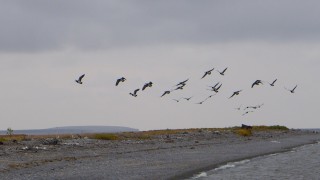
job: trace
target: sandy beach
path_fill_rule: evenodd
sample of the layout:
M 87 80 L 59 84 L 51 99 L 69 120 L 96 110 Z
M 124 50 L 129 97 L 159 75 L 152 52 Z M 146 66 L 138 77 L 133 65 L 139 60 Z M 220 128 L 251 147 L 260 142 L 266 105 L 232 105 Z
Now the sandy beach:
M 310 131 L 295 130 L 283 131 L 253 131 L 252 136 L 244 137 L 229 131 L 212 131 L 199 129 L 197 132 L 188 132 L 166 135 L 158 135 L 149 139 L 141 140 L 117 140 L 113 141 L 84 138 L 62 139 L 32 139 L 27 141 L 7 142 L 0 146 L 0 169 L 1 179 L 182 179 L 189 178 L 202 171 L 209 170 L 227 162 L 240 160 L 255 157 L 261 155 L 291 150 L 291 148 L 320 141 L 320 134 Z

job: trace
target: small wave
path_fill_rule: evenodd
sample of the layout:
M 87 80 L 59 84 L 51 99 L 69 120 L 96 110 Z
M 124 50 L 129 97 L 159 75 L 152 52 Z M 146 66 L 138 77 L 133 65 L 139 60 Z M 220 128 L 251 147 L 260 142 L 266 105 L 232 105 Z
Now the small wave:
M 250 162 L 250 160 L 248 159 L 244 160 L 235 162 L 231 162 L 221 166 L 214 169 L 215 171 L 220 170 L 231 168 L 233 168 L 239 165 L 240 165 Z
M 199 174 L 194 176 L 192 179 L 196 179 L 205 177 L 209 177 L 208 176 L 206 172 L 203 172 L 199 173 Z

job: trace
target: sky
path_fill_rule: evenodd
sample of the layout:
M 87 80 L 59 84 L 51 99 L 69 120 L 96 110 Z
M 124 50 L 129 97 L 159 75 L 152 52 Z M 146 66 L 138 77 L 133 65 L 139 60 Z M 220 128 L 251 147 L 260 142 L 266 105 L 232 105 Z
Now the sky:
M 320 66 L 320 2 L 315 0 L 302 1 L 298 0 L 226 0 L 204 1 L 181 0 L 172 1 L 126 0 L 89 0 L 58 0 L 54 1 L 44 0 L 2 0 L 0 8 L 0 118 L 1 122 L 0 129 L 36 129 L 63 126 L 82 126 L 93 125 L 133 127 L 142 130 L 161 129 L 225 127 L 238 126 L 242 124 L 259 125 L 282 125 L 292 128 L 320 128 L 318 100 L 320 87 L 318 82 Z M 174 89 L 176 84 L 189 78 L 184 90 L 173 91 L 168 95 L 160 97 L 164 91 Z M 149 81 L 153 81 L 153 86 L 143 91 L 139 90 L 137 98 L 128 94 Z M 223 84 L 218 94 L 207 89 L 218 82 Z M 245 106 L 264 105 L 245 115 Z M 115 81 L 121 77 L 126 77 L 126 81 L 115 87 Z M 83 84 L 76 84 L 75 79 L 84 73 Z M 262 85 L 251 88 L 252 83 L 258 79 L 263 81 Z M 202 79 L 204 72 L 213 68 L 212 74 Z M 239 95 L 229 99 L 233 92 L 242 89 Z M 172 100 L 191 96 L 190 102 L 183 99 L 179 102 Z M 195 104 L 214 94 L 216 94 L 202 104 Z M 217 73 L 228 67 L 224 77 Z M 297 85 L 295 93 L 291 93 L 284 88 L 291 89 Z M 273 88 L 269 85 L 274 79 L 278 79 Z M 241 110 L 235 110 L 241 106 Z

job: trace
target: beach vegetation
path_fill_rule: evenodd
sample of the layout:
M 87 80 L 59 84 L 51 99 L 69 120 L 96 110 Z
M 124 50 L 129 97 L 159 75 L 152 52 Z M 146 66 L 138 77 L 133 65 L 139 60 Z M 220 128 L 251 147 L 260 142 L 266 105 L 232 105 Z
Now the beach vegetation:
M 100 133 L 98 134 L 94 134 L 93 139 L 108 140 L 118 140 L 119 138 L 119 136 L 115 134 L 107 133 Z
M 252 133 L 251 129 L 238 129 L 236 132 L 238 135 L 246 137 L 247 136 L 251 136 L 252 134 Z
M 17 134 L 13 135 L 0 135 L 0 141 L 3 142 L 16 140 L 17 141 L 21 141 L 26 140 L 26 135 L 22 134 Z
M 271 126 L 253 126 L 253 129 L 259 131 L 266 131 L 271 130 L 286 131 L 290 129 L 285 126 L 275 125 Z

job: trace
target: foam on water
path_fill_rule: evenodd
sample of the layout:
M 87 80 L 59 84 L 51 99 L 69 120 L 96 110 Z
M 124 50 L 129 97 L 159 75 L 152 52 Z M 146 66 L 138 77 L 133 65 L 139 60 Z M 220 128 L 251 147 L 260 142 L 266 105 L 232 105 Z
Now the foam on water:
M 234 162 L 230 162 L 224 165 L 222 165 L 210 171 L 209 171 L 211 175 L 212 171 L 217 171 L 226 169 L 233 168 L 240 165 L 250 162 L 249 158 L 244 160 Z M 194 179 L 201 179 L 205 177 L 208 177 L 208 173 L 206 172 L 202 172 L 198 174 L 191 178 Z

